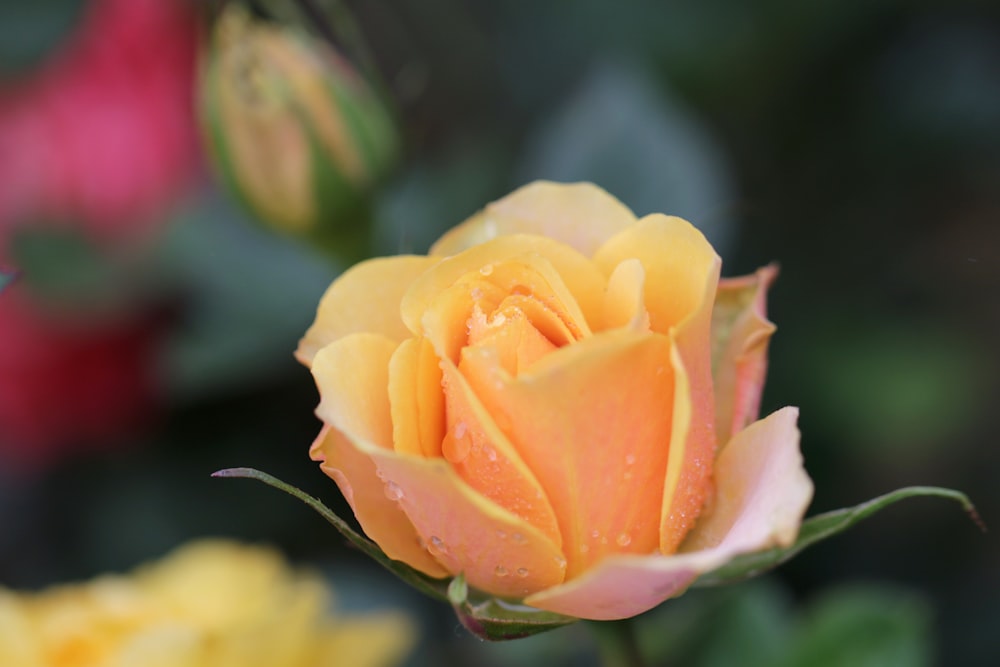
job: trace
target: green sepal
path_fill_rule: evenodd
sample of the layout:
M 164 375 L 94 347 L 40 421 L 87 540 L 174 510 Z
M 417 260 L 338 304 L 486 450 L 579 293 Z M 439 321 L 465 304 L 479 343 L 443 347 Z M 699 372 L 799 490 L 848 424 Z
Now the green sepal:
M 899 489 L 852 507 L 839 509 L 811 517 L 802 523 L 797 539 L 792 545 L 738 556 L 724 565 L 699 577 L 694 586 L 715 586 L 737 582 L 763 573 L 785 562 L 810 546 L 842 532 L 888 506 L 907 498 L 927 496 L 942 497 L 959 502 L 972 519 L 981 529 L 986 530 L 967 495 L 958 491 L 938 487 L 916 486 Z
M 463 626 L 482 639 L 496 641 L 523 638 L 570 624 L 578 619 L 498 599 L 470 588 L 462 574 L 450 580 L 432 578 L 399 561 L 391 559 L 374 543 L 360 534 L 318 499 L 295 487 L 259 470 L 243 467 L 219 470 L 212 477 L 254 479 L 280 490 L 302 501 L 317 512 L 340 532 L 350 543 L 408 584 L 431 597 L 450 603 Z

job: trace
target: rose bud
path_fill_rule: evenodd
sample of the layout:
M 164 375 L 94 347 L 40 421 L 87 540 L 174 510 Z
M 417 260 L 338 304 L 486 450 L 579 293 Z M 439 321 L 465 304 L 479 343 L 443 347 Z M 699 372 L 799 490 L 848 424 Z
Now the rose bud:
M 397 158 L 398 140 L 395 125 L 381 99 L 346 61 L 327 44 L 299 30 L 254 19 L 239 5 L 229 4 L 218 19 L 201 71 L 201 111 L 206 132 L 222 180 L 260 219 L 276 230 L 309 238 L 312 242 L 339 244 L 361 232 L 359 216 L 374 185 L 385 175 Z

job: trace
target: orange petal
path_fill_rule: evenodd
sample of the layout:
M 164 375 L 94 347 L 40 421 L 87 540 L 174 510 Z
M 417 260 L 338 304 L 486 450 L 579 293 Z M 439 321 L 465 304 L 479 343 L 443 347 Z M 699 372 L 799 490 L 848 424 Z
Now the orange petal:
M 752 425 L 734 437 L 717 462 L 716 473 L 718 496 L 713 513 L 702 519 L 683 546 L 684 553 L 671 556 L 612 556 L 579 578 L 526 598 L 524 603 L 550 611 L 595 620 L 611 620 L 631 617 L 650 609 L 667 599 L 683 592 L 697 576 L 723 565 L 737 555 L 790 544 L 794 541 L 812 493 L 812 484 L 802 467 L 798 433 L 795 424 L 797 409 L 786 408 Z
M 705 285 L 707 280 L 717 281 L 721 261 L 701 233 L 689 223 L 679 218 L 655 214 L 645 217 L 604 244 L 595 254 L 594 260 L 609 277 L 622 261 L 634 258 L 640 261 L 645 271 L 645 304 L 649 313 L 651 329 L 664 334 L 699 308 L 705 298 Z M 714 297 L 714 284 L 709 300 Z
M 324 347 L 315 357 L 312 370 L 322 396 L 317 415 L 344 435 L 359 453 L 371 459 L 377 468 L 378 487 L 371 485 L 366 491 L 391 496 L 404 511 L 431 555 L 453 575 L 464 571 L 470 585 L 498 595 L 519 597 L 563 581 L 565 564 L 558 546 L 534 526 L 482 496 L 462 481 L 447 461 L 402 454 L 393 450 L 389 394 L 389 368 L 396 345 L 390 339 L 374 334 L 352 334 Z M 354 496 L 359 497 L 358 481 L 351 479 Z
M 775 327 L 766 317 L 766 295 L 778 272 L 776 265 L 761 268 L 751 275 L 719 281 L 712 318 L 712 357 L 716 412 L 716 430 L 721 447 L 731 437 L 758 417 L 760 399 L 767 368 L 767 346 Z
M 402 301 L 402 319 L 412 331 L 431 337 L 439 356 L 456 359 L 455 354 L 463 339 L 465 320 L 457 315 L 464 307 L 470 316 L 476 296 L 477 281 L 485 280 L 504 294 L 530 294 L 558 314 L 567 326 L 579 336 L 590 335 L 590 323 L 601 321 L 606 280 L 597 267 L 588 259 L 564 244 L 542 237 L 522 235 L 501 237 L 443 260 L 416 280 Z M 434 311 L 443 308 L 446 312 L 441 314 Z M 434 327 L 433 335 L 428 329 Z
M 534 526 L 488 500 L 465 484 L 445 460 L 419 458 L 398 454 L 363 443 L 356 443 L 358 447 L 370 455 L 385 478 L 400 490 L 399 502 L 431 553 L 452 574 L 463 572 L 470 585 L 491 594 L 508 597 L 520 597 L 558 584 L 564 580 L 565 562 L 558 547 Z
M 570 577 L 575 576 L 609 553 L 633 552 L 648 553 L 658 548 L 664 472 L 670 448 L 670 410 L 673 388 L 667 337 L 618 330 L 599 334 L 550 353 L 517 377 L 509 376 L 488 349 L 467 348 L 463 353 L 462 370 L 470 385 L 544 488 L 558 520 Z
M 392 559 L 403 561 L 412 567 L 433 577 L 445 577 L 448 573 L 428 552 L 422 544 L 414 527 L 395 499 L 393 490 L 385 488 L 371 459 L 353 446 L 345 436 L 334 428 L 326 425 L 310 449 L 310 458 L 320 462 L 321 469 L 335 481 L 349 504 L 363 531 L 371 539 Z
M 554 239 L 572 247 L 588 257 L 608 239 L 635 222 L 635 216 L 625 205 L 602 189 L 590 183 L 563 184 L 543 181 L 537 181 L 524 186 L 503 198 L 488 205 L 485 209 L 444 235 L 431 249 L 432 256 L 453 255 L 500 236 L 523 233 L 539 235 Z
M 445 430 L 445 410 L 441 371 L 438 359 L 430 343 L 424 337 L 407 339 L 396 350 L 390 359 L 388 384 L 395 451 L 428 457 L 441 456 L 441 446 Z
M 484 496 L 535 527 L 557 546 L 561 546 L 561 538 L 554 511 L 541 485 L 495 422 L 494 415 L 489 414 L 472 391 L 457 367 L 448 360 L 442 362 L 447 410 L 448 429 L 442 447 L 443 454 L 452 464 L 452 469 L 469 485 Z
M 379 333 L 395 341 L 400 341 L 410 336 L 400 316 L 400 304 L 404 293 L 418 276 L 440 260 L 419 256 L 398 256 L 389 258 L 378 258 L 359 263 L 345 272 L 330 285 L 319 304 L 316 319 L 300 342 L 295 354 L 297 359 L 306 366 L 310 365 L 316 353 L 325 345 L 351 333 L 364 332 Z

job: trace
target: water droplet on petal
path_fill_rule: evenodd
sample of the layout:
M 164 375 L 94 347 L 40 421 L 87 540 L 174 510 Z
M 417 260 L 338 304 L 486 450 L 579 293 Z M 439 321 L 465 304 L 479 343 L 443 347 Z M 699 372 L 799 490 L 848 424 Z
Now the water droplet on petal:
M 523 567 L 519 567 L 516 571 L 517 576 L 523 578 L 527 577 L 529 575 L 529 571 L 528 569 Z
M 600 531 L 595 529 L 591 531 L 591 536 L 595 539 L 599 538 L 600 536 Z
M 567 567 L 567 561 L 564 557 L 560 556 L 555 556 L 554 560 L 558 568 L 563 569 Z
M 392 501 L 399 501 L 404 497 L 404 493 L 401 487 L 393 481 L 388 481 L 385 485 L 384 490 L 385 496 Z
M 446 545 L 440 537 L 436 536 L 431 536 L 429 540 L 427 548 L 430 553 L 435 556 L 439 556 L 445 554 L 447 551 Z
M 478 269 L 482 276 L 490 276 L 493 272 L 494 268 L 492 264 L 487 264 Z
M 625 456 L 625 464 L 629 466 L 633 465 L 636 461 L 636 457 L 635 455 L 630 453 Z
M 501 565 L 498 565 L 495 569 L 495 575 L 498 577 L 505 577 L 509 574 L 508 569 Z
M 465 422 L 459 420 L 456 424 L 454 428 L 454 435 L 455 439 L 462 439 L 467 432 L 468 428 Z
M 621 547 L 627 547 L 631 542 L 631 536 L 627 533 L 620 533 L 616 539 L 616 543 Z
M 484 294 L 482 288 L 476 287 L 471 290 L 470 295 L 472 299 L 477 300 L 481 299 Z
M 507 537 L 507 533 L 505 530 L 501 529 L 497 529 L 496 532 L 497 537 L 501 539 L 506 539 Z
M 497 453 L 492 447 L 486 447 L 485 452 L 486 458 L 491 462 L 495 462 L 498 457 Z
M 521 545 L 525 544 L 527 542 L 527 538 L 523 534 L 519 532 L 512 533 L 512 539 L 514 543 Z
M 469 438 L 446 438 L 442 445 L 442 453 L 446 460 L 454 464 L 458 464 L 467 458 L 471 449 L 471 442 Z
M 585 553 L 589 552 L 589 546 L 586 544 L 581 544 L 579 548 L 580 553 Z

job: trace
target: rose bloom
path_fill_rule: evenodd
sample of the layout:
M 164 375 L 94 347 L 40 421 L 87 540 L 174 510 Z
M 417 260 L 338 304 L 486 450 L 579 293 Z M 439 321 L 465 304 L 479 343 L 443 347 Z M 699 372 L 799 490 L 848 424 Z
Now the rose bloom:
M 91 0 L 86 6 L 79 26 L 38 69 L 14 81 L 0 82 L 0 224 L 0 247 L 12 227 L 30 222 L 71 220 L 100 240 L 129 241 L 142 238 L 154 229 L 163 211 L 190 183 L 200 160 L 192 99 L 197 21 L 189 3 L 176 0 Z
M 764 293 L 775 272 L 769 268 L 747 277 L 719 283 L 720 260 L 701 233 L 684 220 L 655 213 L 638 220 L 624 205 L 594 185 L 537 183 L 518 189 L 449 232 L 426 255 L 374 259 L 353 267 L 330 286 L 296 355 L 312 369 L 322 399 L 316 412 L 325 425 L 309 453 L 340 486 L 365 533 L 391 557 L 435 578 L 463 574 L 473 588 L 539 608 L 587 619 L 615 619 L 636 615 L 683 591 L 700 574 L 727 563 L 735 555 L 794 542 L 813 487 L 801 464 L 795 408 L 785 408 L 755 423 L 771 326 L 764 314 Z
M 106 575 L 89 582 L 60 586 L 35 594 L 0 590 L 0 664 L 14 667 L 107 667 L 129 665 L 145 667 L 326 667 L 333 665 L 380 667 L 399 664 L 414 643 L 414 627 L 403 615 L 383 612 L 361 617 L 335 617 L 331 612 L 331 592 L 318 576 L 292 571 L 278 554 L 263 547 L 249 547 L 222 540 L 204 540 L 187 545 L 159 562 L 145 566 L 131 575 Z

